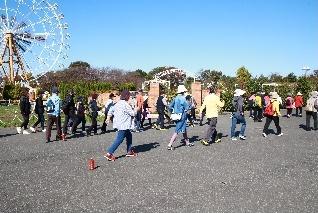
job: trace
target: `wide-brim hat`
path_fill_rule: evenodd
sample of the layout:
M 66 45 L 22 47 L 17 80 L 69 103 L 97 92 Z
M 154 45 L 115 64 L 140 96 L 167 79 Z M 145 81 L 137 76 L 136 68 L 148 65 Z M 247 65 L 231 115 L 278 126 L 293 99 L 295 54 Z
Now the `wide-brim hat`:
M 177 89 L 177 92 L 178 94 L 183 93 L 188 91 L 184 85 L 179 85 Z
M 235 96 L 241 96 L 245 94 L 247 92 L 241 89 L 236 89 L 234 95 Z
M 277 92 L 272 92 L 271 94 L 271 98 L 274 99 L 278 99 L 279 96 Z
M 303 93 L 299 92 L 298 91 L 297 96 L 302 96 L 302 94 Z

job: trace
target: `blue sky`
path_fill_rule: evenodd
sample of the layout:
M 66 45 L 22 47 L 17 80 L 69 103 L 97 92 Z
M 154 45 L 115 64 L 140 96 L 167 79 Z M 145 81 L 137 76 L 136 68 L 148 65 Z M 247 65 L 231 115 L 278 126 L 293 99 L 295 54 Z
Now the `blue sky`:
M 141 69 L 148 72 L 155 67 L 169 65 L 184 69 L 191 75 L 202 69 L 214 69 L 219 70 L 228 75 L 234 76 L 237 68 L 244 65 L 254 75 L 277 73 L 286 74 L 293 72 L 299 75 L 303 74 L 301 67 L 308 66 L 313 69 L 318 69 L 318 0 L 88 0 L 65 1 L 59 0 L 60 8 L 69 24 L 70 40 L 71 48 L 68 53 L 69 59 L 65 62 L 67 66 L 72 61 L 83 60 L 95 67 L 114 67 L 129 70 Z

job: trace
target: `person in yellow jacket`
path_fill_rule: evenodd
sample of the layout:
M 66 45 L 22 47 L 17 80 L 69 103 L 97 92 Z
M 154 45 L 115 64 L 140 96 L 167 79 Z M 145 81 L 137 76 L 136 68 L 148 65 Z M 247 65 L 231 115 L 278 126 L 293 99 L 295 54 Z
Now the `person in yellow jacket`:
M 281 136 L 284 134 L 281 132 L 281 128 L 279 124 L 279 116 L 281 116 L 278 99 L 279 96 L 278 95 L 276 92 L 272 92 L 274 93 L 271 93 L 271 98 L 269 106 L 266 107 L 271 107 L 270 113 L 266 114 L 265 114 L 266 118 L 266 121 L 263 130 L 263 134 L 262 132 L 263 137 L 267 137 L 269 131 L 268 130 L 269 127 L 271 122 L 272 122 L 273 120 L 277 130 L 277 136 Z M 267 110 L 265 108 L 265 113 L 266 113 Z
M 255 98 L 254 113 L 254 122 L 262 122 L 263 107 L 262 104 L 262 97 L 260 92 L 258 92 Z
M 200 109 L 200 118 L 202 115 L 202 113 L 205 108 L 206 112 L 206 116 L 208 120 L 209 124 L 208 128 L 207 129 L 205 137 L 201 142 L 203 145 L 207 146 L 211 143 L 216 142 L 220 142 L 221 140 L 220 138 L 216 139 L 217 132 L 216 131 L 216 127 L 218 114 L 220 109 L 224 106 L 225 102 L 220 100 L 220 92 L 216 90 L 217 89 L 211 87 L 209 93 L 209 95 L 205 97 L 204 101 Z

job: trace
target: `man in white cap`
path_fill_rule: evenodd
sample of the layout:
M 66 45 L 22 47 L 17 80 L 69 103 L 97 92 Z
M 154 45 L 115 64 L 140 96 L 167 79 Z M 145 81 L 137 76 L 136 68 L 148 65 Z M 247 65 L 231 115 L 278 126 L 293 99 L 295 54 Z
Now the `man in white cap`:
M 238 140 L 237 139 L 235 136 L 235 131 L 237 122 L 241 123 L 241 128 L 240 132 L 239 137 L 241 140 L 246 140 L 246 136 L 244 135 L 246 126 L 246 121 L 244 115 L 244 101 L 243 96 L 246 92 L 245 91 L 240 89 L 236 89 L 235 92 L 234 97 L 232 101 L 233 106 L 235 110 L 232 117 L 231 135 L 231 139 L 234 141 Z

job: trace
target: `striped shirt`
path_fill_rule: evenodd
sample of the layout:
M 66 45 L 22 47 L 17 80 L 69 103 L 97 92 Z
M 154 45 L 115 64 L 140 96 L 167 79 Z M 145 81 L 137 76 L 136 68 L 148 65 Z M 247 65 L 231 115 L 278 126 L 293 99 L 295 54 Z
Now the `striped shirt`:
M 124 130 L 131 129 L 133 122 L 133 116 L 135 116 L 135 113 L 129 103 L 124 100 L 120 100 L 113 106 L 115 107 L 111 107 L 108 113 L 108 116 L 114 115 L 113 122 L 113 128 L 115 128 L 119 130 Z

